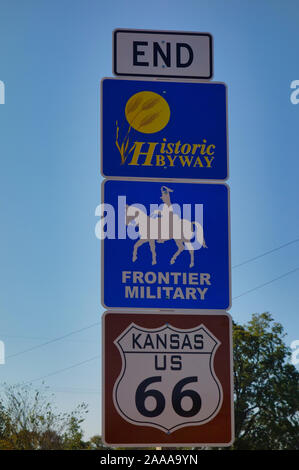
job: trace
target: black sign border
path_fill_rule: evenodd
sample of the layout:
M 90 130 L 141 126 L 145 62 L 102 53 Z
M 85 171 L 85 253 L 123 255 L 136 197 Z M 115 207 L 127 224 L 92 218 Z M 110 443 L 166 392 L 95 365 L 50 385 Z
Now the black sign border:
M 152 77 L 167 78 L 190 79 L 200 79 L 205 80 L 213 78 L 214 71 L 213 68 L 213 36 L 209 33 L 187 32 L 173 31 L 159 30 L 161 31 L 154 30 L 120 29 L 115 29 L 113 32 L 113 74 L 117 76 Z M 195 76 L 173 75 L 169 75 L 132 73 L 121 73 L 117 72 L 117 33 L 155 34 L 183 35 L 190 36 L 208 36 L 209 40 L 209 48 L 210 70 L 210 74 L 207 76 Z

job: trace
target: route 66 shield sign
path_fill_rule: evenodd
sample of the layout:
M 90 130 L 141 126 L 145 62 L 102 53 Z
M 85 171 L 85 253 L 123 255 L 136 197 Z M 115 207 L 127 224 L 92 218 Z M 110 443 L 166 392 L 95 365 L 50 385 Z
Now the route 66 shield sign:
M 222 402 L 222 388 L 214 370 L 214 355 L 220 343 L 204 325 L 191 329 L 178 329 L 168 324 L 156 329 L 141 328 L 133 323 L 115 341 L 122 355 L 122 370 L 114 389 L 114 404 L 124 419 L 137 425 L 145 425 L 157 427 L 165 432 L 170 433 L 181 427 L 199 424 L 206 422 L 213 418 L 219 410 Z
M 232 440 L 232 407 L 230 318 L 228 314 L 209 315 L 187 314 L 182 317 L 176 313 L 168 314 L 106 313 L 104 317 L 104 355 L 109 354 L 104 363 L 105 398 L 104 403 L 104 438 L 108 445 L 144 445 L 197 445 L 201 444 L 228 445 Z

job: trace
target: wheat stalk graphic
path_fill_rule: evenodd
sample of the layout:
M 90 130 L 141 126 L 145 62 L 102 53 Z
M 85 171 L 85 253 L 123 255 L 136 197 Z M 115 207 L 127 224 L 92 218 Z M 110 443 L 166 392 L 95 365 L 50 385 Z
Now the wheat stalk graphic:
M 161 113 L 154 113 L 144 118 L 139 124 L 139 128 L 141 128 L 149 124 L 155 120 L 159 115 Z
M 129 135 L 131 131 L 132 127 L 136 121 L 142 113 L 146 113 L 145 117 L 138 123 L 138 130 L 149 124 L 155 120 L 159 116 L 160 112 L 148 114 L 149 109 L 150 110 L 159 103 L 159 98 L 151 98 L 142 103 L 143 99 L 141 96 L 137 96 L 127 104 L 126 111 L 127 116 L 129 116 L 129 122 L 130 122 L 128 130 L 123 140 L 120 142 L 120 128 L 116 120 L 116 140 L 115 142 L 121 156 L 121 164 L 124 164 L 128 156 L 132 151 L 135 147 L 135 142 L 129 150 L 129 141 L 130 143 Z

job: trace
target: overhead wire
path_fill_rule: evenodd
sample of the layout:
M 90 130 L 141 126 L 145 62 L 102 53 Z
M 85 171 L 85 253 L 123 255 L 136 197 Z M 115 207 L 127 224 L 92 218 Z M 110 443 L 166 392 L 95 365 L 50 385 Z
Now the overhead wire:
M 290 245 L 299 241 L 299 237 L 295 239 L 290 241 L 273 249 L 267 251 L 261 254 L 254 257 L 248 259 L 242 262 L 232 266 L 232 269 L 245 265 L 251 262 L 261 258 L 267 255 L 275 252 Z
M 10 358 L 17 356 L 63 339 L 75 334 L 91 328 L 100 324 L 100 321 L 92 324 L 59 337 L 53 339 L 39 345 L 33 347 L 8 356 Z M 248 294 L 264 287 L 285 277 L 298 271 L 299 267 L 298 267 L 285 273 L 269 281 L 259 285 L 242 293 L 238 295 L 233 297 L 233 301 L 237 299 Z M 79 362 L 67 367 L 53 372 L 38 378 L 25 382 L 27 384 L 47 378 L 52 376 L 69 370 L 79 366 L 90 362 L 101 357 L 98 355 L 83 361 Z M 263 253 L 255 257 L 249 259 L 232 267 L 235 268 L 251 262 L 262 257 L 279 250 L 287 246 L 299 241 L 299 238 L 297 238 L 276 248 Z
M 299 270 L 299 267 L 296 268 L 281 275 L 265 283 L 259 285 L 240 294 L 232 298 L 234 300 L 248 294 L 252 292 L 268 285 L 289 275 Z
M 7 359 L 9 359 L 20 355 L 37 349 L 42 347 L 53 343 L 66 338 L 73 335 L 81 332 L 91 328 L 100 324 L 100 322 L 97 322 L 77 330 L 71 332 L 66 334 L 59 337 L 57 337 L 38 345 L 32 347 L 7 356 Z
M 59 337 L 57 337 L 32 347 L 7 356 L 7 359 L 15 357 L 24 353 L 32 351 L 42 347 L 73 335 L 85 330 L 93 327 L 100 324 L 100 322 L 97 322 L 77 330 L 71 332 Z M 254 257 L 246 260 L 236 265 L 232 266 L 232 269 L 242 266 L 258 259 L 272 253 L 277 251 L 299 241 L 299 238 L 297 238 L 292 240 L 273 249 L 269 250 Z M 241 294 L 233 298 L 234 299 L 238 298 L 254 290 L 258 289 L 279 279 L 280 277 L 276 278 L 272 280 L 267 283 L 263 284 Z M 283 277 L 289 273 L 287 273 L 281 276 Z M 292 273 L 293 271 L 288 272 Z

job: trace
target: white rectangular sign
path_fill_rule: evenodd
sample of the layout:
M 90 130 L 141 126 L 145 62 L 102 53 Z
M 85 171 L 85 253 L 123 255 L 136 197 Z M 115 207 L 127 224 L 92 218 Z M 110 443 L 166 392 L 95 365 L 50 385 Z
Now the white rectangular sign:
M 212 41 L 212 36 L 208 33 L 138 30 L 118 29 L 113 32 L 113 48 L 114 52 L 113 71 L 114 75 L 167 77 L 198 79 L 210 79 L 213 74 Z

